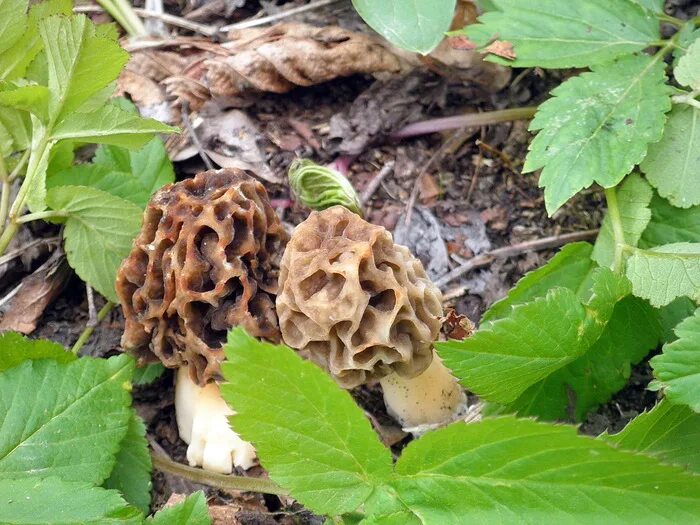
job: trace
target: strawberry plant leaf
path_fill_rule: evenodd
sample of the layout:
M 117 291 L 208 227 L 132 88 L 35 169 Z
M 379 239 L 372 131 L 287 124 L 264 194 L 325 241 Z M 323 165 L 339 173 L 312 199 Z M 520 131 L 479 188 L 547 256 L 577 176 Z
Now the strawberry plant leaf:
M 686 86 L 694 90 L 700 90 L 700 40 L 696 40 L 689 45 L 685 54 L 679 58 L 678 62 L 674 70 L 674 75 L 679 84 Z
M 43 211 L 46 207 L 46 173 L 50 156 L 50 152 L 55 143 L 54 141 L 47 141 L 47 146 L 42 149 L 41 145 L 45 132 L 45 127 L 35 115 L 30 115 L 31 125 L 31 150 L 37 153 L 31 157 L 32 163 L 28 164 L 27 171 L 31 170 L 34 174 L 32 189 L 29 193 L 26 201 L 29 209 L 33 212 Z
M 261 460 L 273 480 L 289 489 L 295 498 L 316 512 L 335 515 L 356 510 L 371 494 L 377 484 L 390 475 L 392 467 L 391 455 L 378 439 L 369 422 L 346 391 L 340 390 L 331 378 L 312 363 L 304 360 L 291 349 L 257 341 L 238 328 L 229 332 L 227 343 L 224 348 L 228 360 L 222 366 L 222 373 L 228 382 L 222 386 L 222 396 L 237 414 L 231 418 L 232 427 L 255 446 Z
M 49 340 L 42 339 L 32 340 L 28 339 L 16 332 L 5 332 L 0 334 L 0 373 L 18 365 L 27 360 L 52 359 L 61 363 L 65 363 L 70 362 L 76 359 L 75 355 L 68 351 L 60 345 Z
M 456 0 L 385 0 L 378 2 L 371 0 L 352 0 L 353 5 L 357 12 L 369 26 L 395 45 L 406 50 L 424 54 L 428 53 L 436 47 L 444 37 L 445 32 L 449 30 L 455 9 Z
M 9 49 L 20 39 L 22 34 L 26 31 L 27 23 L 26 13 L 28 5 L 27 0 L 0 0 L 0 56 Z
M 662 462 L 681 466 L 695 473 L 700 473 L 700 416 L 684 405 L 676 405 L 667 400 L 662 400 L 651 410 L 641 414 L 628 423 L 622 431 L 612 435 L 605 433 L 598 438 L 624 449 L 658 457 Z
M 629 246 L 636 246 L 651 217 L 651 210 L 648 208 L 654 193 L 648 183 L 637 174 L 631 174 L 616 191 L 619 210 L 625 241 Z M 595 243 L 592 257 L 600 266 L 609 267 L 613 264 L 613 259 L 615 243 L 611 217 L 606 215 Z
M 47 107 L 49 95 L 48 89 L 43 86 L 34 85 L 16 86 L 6 83 L 0 83 L 0 106 L 9 107 L 33 113 L 38 117 L 44 121 L 47 117 Z
M 650 206 L 652 214 L 650 222 L 645 230 L 639 243 L 640 247 L 646 248 L 681 242 L 700 243 L 700 206 L 696 206 L 685 209 L 676 208 L 663 198 L 654 195 Z
M 583 300 L 568 288 L 554 288 L 544 296 L 513 307 L 510 315 L 481 328 L 471 337 L 462 341 L 438 342 L 435 346 L 446 365 L 465 386 L 488 401 L 505 404 L 512 403 L 529 388 L 583 355 L 600 336 L 612 314 L 616 303 L 629 293 L 629 282 L 602 267 L 593 271 L 591 290 Z
M 652 248 L 648 250 L 635 250 L 627 262 L 626 274 L 633 287 L 633 293 L 639 297 L 646 299 L 655 307 L 666 305 L 678 297 L 686 296 L 694 300 L 700 300 L 700 243 L 673 243 Z
M 657 317 L 661 330 L 661 342 L 664 343 L 675 341 L 677 338 L 674 331 L 675 327 L 683 320 L 693 314 L 696 308 L 695 303 L 686 297 L 679 297 L 667 305 L 661 307 L 656 309 Z
M 582 421 L 590 411 L 605 402 L 626 385 L 631 373 L 631 366 L 639 362 L 658 345 L 661 329 L 654 310 L 646 302 L 634 297 L 627 297 L 617 303 L 610 319 L 599 339 L 579 357 L 531 387 L 506 408 L 522 416 L 534 416 L 546 420 L 563 420 Z
M 628 0 L 622 0 L 610 3 L 604 0 L 588 0 L 584 2 L 562 2 L 558 0 L 533 0 L 526 2 L 515 0 L 493 0 L 498 11 L 490 11 L 479 17 L 479 24 L 467 26 L 462 32 L 479 46 L 484 46 L 495 39 L 512 43 L 517 57 L 513 60 L 506 60 L 489 55 L 488 60 L 518 67 L 570 68 L 597 65 L 641 50 L 660 38 L 658 21 L 639 6 Z
M 653 13 L 662 13 L 665 1 L 666 0 L 632 0 L 637 4 L 644 8 Z
M 80 277 L 113 303 L 119 303 L 114 287 L 118 267 L 131 250 L 132 242 L 140 230 L 142 212 L 136 205 L 97 189 L 80 186 L 62 186 L 51 189 L 47 197 L 48 204 L 55 210 L 65 212 L 67 216 L 64 233 L 65 250 L 69 263 Z
M 98 110 L 90 113 L 73 113 L 57 124 L 52 134 L 53 140 L 76 140 L 101 144 L 108 144 L 130 148 L 137 148 L 142 146 L 152 138 L 154 133 L 171 133 L 177 129 L 161 123 L 153 119 L 144 119 L 137 115 L 121 109 L 113 104 L 108 104 Z
M 4 108 L 0 113 L 0 154 L 7 156 L 16 151 L 23 151 L 27 149 L 31 142 L 31 126 L 30 115 L 25 112 L 9 108 Z
M 205 497 L 202 491 L 198 491 L 188 496 L 184 501 L 175 505 L 163 508 L 152 517 L 150 517 L 145 521 L 146 525 L 210 525 L 212 521 L 209 515 Z
M 693 521 L 700 511 L 700 478 L 690 475 L 679 468 L 662 464 L 656 459 L 614 448 L 603 441 L 578 435 L 574 427 L 505 417 L 469 424 L 457 423 L 427 434 L 406 447 L 396 465 L 397 479 L 391 483 L 401 501 L 416 517 L 415 523 L 436 524 L 471 522 L 488 523 L 540 523 L 545 515 L 547 521 L 573 523 L 646 521 L 652 523 L 677 523 L 684 520 Z
M 530 145 L 523 172 L 531 172 L 542 168 L 539 183 L 545 190 L 546 211 L 551 215 L 577 192 L 595 182 L 607 188 L 615 186 L 644 158 L 649 143 L 657 141 L 661 138 L 666 117 L 665 113 L 671 108 L 670 89 L 665 83 L 664 62 L 642 54 L 622 58 L 615 63 L 593 66 L 591 71 L 569 79 L 552 91 L 553 97 L 541 104 L 529 130 L 539 132 Z
M 687 405 L 696 412 L 700 412 L 700 398 L 697 394 L 700 389 L 700 308 L 692 316 L 687 318 L 676 327 L 674 331 L 678 339 L 663 346 L 663 353 L 651 359 L 650 363 L 653 369 L 655 380 L 648 387 L 653 390 L 663 390 L 667 399 L 674 403 Z
M 145 514 L 149 513 L 150 504 L 151 478 L 152 465 L 147 441 L 145 436 L 146 430 L 144 423 L 134 410 L 130 409 L 130 416 L 126 433 L 119 446 L 114 467 L 109 476 L 102 485 L 108 489 L 116 489 L 122 494 L 125 500 Z
M 83 482 L 72 482 L 53 477 L 45 479 L 37 479 L 33 478 L 12 480 L 0 479 L 0 522 L 5 524 L 20 525 L 135 525 L 142 523 L 143 517 L 137 509 L 128 506 L 116 491 L 102 489 Z
M 528 273 L 511 289 L 506 297 L 493 304 L 484 314 L 482 318 L 482 323 L 505 317 L 511 312 L 513 306 L 526 303 L 538 297 L 543 297 L 551 289 L 557 287 L 567 288 L 577 293 L 586 285 L 588 277 L 595 266 L 591 258 L 592 246 L 584 242 L 566 244 L 548 263 L 537 269 Z
M 133 378 L 133 384 L 138 385 L 143 385 L 152 383 L 156 379 L 160 377 L 166 370 L 164 366 L 160 363 L 151 363 L 141 367 L 136 367 Z
M 67 481 L 82 481 L 99 484 L 108 476 L 115 462 L 115 455 L 126 432 L 129 416 L 130 397 L 127 386 L 134 367 L 131 357 L 123 355 L 107 359 L 84 358 L 64 364 L 51 360 L 27 361 L 0 374 L 0 479 L 58 476 Z
M 648 153 L 639 168 L 645 173 L 648 181 L 657 189 L 659 195 L 669 200 L 674 206 L 684 208 L 700 204 L 700 109 L 682 104 L 674 106 L 670 114 L 660 141 L 649 146 Z

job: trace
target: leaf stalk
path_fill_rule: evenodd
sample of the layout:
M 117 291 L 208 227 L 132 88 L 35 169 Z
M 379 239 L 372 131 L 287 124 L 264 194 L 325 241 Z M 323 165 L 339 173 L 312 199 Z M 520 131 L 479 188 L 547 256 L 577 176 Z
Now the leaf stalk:
M 85 328 L 72 348 L 71 351 L 74 355 L 78 355 L 78 353 L 89 339 L 97 325 L 88 324 Z M 99 311 L 97 314 L 97 323 L 101 322 L 111 310 L 114 306 L 114 303 L 108 301 Z
M 608 214 L 611 220 L 615 244 L 613 263 L 613 271 L 619 274 L 622 270 L 622 255 L 625 242 L 623 226 L 617 198 L 616 189 L 614 187 L 604 189 L 608 210 Z
M 120 24 L 130 37 L 135 38 L 141 38 L 149 35 L 142 21 L 127 0 L 97 0 L 97 3 L 116 21 Z

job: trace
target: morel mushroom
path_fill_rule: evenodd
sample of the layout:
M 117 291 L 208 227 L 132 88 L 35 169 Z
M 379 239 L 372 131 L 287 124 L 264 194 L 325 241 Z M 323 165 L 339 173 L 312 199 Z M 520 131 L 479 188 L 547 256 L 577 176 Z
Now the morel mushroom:
M 465 401 L 464 395 L 456 381 L 433 352 L 432 345 L 440 330 L 442 311 L 440 291 L 427 277 L 421 262 L 412 255 L 406 247 L 394 244 L 391 234 L 382 227 L 370 224 L 340 205 L 313 214 L 297 227 L 288 244 L 281 263 L 277 304 L 281 332 L 284 342 L 328 370 L 341 386 L 350 388 L 379 379 L 388 410 L 405 428 L 448 422 Z
M 220 397 L 215 380 L 220 377 L 220 364 L 224 356 L 221 347 L 229 327 L 241 325 L 252 335 L 278 341 L 280 337 L 274 306 L 280 257 L 288 236 L 270 204 L 264 186 L 240 170 L 229 169 L 201 173 L 191 179 L 166 186 L 154 195 L 145 212 L 143 226 L 130 254 L 118 272 L 116 287 L 126 320 L 121 346 L 137 357 L 140 364 L 161 361 L 167 368 L 181 368 L 176 381 L 176 413 L 181 437 L 190 444 L 187 454 L 190 464 L 221 472 L 230 472 L 233 464 L 246 468 L 251 465 L 254 455 L 252 447 L 238 438 L 230 429 L 226 418 L 231 412 Z

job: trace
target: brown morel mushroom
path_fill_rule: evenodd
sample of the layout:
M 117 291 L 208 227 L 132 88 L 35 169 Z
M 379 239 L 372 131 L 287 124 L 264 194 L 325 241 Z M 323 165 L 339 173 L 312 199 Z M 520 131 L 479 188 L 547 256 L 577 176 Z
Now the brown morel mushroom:
M 370 224 L 340 205 L 312 214 L 297 227 L 288 244 L 281 263 L 277 307 L 281 332 L 285 343 L 328 370 L 342 387 L 351 388 L 377 379 L 381 382 L 388 411 L 405 427 L 439 424 L 450 420 L 464 404 L 465 396 L 456 381 L 433 352 L 432 345 L 439 333 L 443 313 L 440 292 L 428 278 L 421 263 L 406 247 L 394 244 L 391 234 L 382 227 Z
M 122 343 L 123 348 L 136 356 L 141 364 L 160 361 L 168 368 L 180 368 L 176 384 L 176 413 L 181 436 L 189 445 L 187 454 L 190 464 L 221 472 L 231 472 L 233 463 L 248 469 L 254 460 L 254 450 L 230 429 L 227 419 L 231 412 L 221 398 L 215 381 L 219 376 L 219 366 L 224 357 L 221 347 L 229 327 L 241 325 L 252 335 L 276 341 L 280 338 L 274 306 L 280 258 L 288 237 L 272 207 L 263 185 L 238 169 L 203 172 L 191 179 L 166 186 L 154 195 L 145 212 L 142 230 L 118 273 L 116 287 L 126 320 Z

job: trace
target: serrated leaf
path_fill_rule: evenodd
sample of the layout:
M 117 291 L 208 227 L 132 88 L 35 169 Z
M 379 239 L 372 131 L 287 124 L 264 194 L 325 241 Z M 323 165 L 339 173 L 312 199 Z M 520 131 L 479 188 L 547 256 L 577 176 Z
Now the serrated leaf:
M 700 109 L 682 104 L 674 106 L 670 114 L 660 141 L 650 145 L 647 155 L 639 168 L 645 173 L 648 181 L 658 190 L 659 195 L 669 200 L 674 206 L 684 208 L 700 204 Z
M 646 302 L 634 297 L 626 297 L 617 304 L 609 321 L 599 339 L 578 358 L 550 375 L 542 381 L 532 386 L 506 408 L 522 416 L 534 416 L 546 420 L 561 420 L 582 421 L 590 411 L 607 401 L 627 384 L 631 371 L 631 366 L 639 362 L 659 344 L 660 327 L 654 311 Z
M 160 363 L 150 363 L 145 366 L 135 368 L 133 379 L 133 384 L 138 385 L 143 385 L 152 383 L 156 379 L 160 377 L 166 370 L 164 366 Z
M 198 491 L 188 496 L 184 501 L 170 507 L 163 508 L 152 517 L 148 518 L 145 523 L 148 525 L 209 525 L 212 521 L 209 515 L 205 497 L 202 491 Z
M 25 112 L 8 108 L 4 108 L 0 113 L 0 154 L 7 156 L 14 152 L 26 150 L 29 146 L 31 141 L 31 128 L 30 115 Z
M 46 0 L 30 6 L 26 28 L 21 37 L 7 50 L 0 52 L 0 80 L 11 80 L 25 76 L 27 68 L 41 50 L 43 45 L 38 30 L 39 21 L 52 15 L 58 14 L 69 15 L 72 9 L 72 3 L 68 0 Z
M 577 435 L 574 427 L 507 418 L 497 418 L 470 424 L 457 423 L 427 434 L 406 447 L 396 465 L 397 479 L 391 483 L 403 504 L 411 510 L 422 524 L 469 523 L 597 523 L 676 523 L 695 520 L 700 513 L 700 478 L 688 474 L 679 468 L 660 464 L 656 459 L 614 448 L 599 440 Z
M 674 71 L 674 75 L 679 84 L 686 86 L 694 90 L 700 90 L 700 40 L 695 40 L 687 49 L 686 53 L 680 57 Z
M 28 339 L 16 332 L 5 332 L 0 334 L 0 373 L 18 365 L 27 360 L 52 359 L 60 363 L 67 363 L 75 360 L 76 356 L 64 348 L 60 345 L 49 340 L 42 339 L 32 340 Z
M 436 342 L 435 346 L 446 365 L 462 383 L 466 387 L 488 401 L 505 404 L 512 403 L 529 388 L 583 355 L 600 336 L 612 314 L 616 303 L 629 293 L 629 282 L 604 268 L 597 268 L 592 277 L 592 291 L 583 304 L 578 296 L 568 288 L 554 288 L 544 296 L 514 307 L 508 317 L 493 322 L 464 341 Z
M 13 46 L 20 38 L 26 29 L 27 23 L 26 13 L 28 5 L 27 0 L 0 0 L 0 56 Z
M 230 331 L 224 348 L 227 360 L 222 366 L 222 372 L 228 383 L 222 386 L 222 396 L 237 414 L 231 418 L 232 427 L 255 446 L 261 462 L 267 469 L 272 479 L 290 490 L 294 497 L 315 512 L 336 515 L 356 510 L 374 490 L 375 485 L 390 475 L 392 467 L 391 455 L 378 439 L 367 420 L 346 391 L 340 390 L 331 378 L 316 365 L 303 359 L 289 348 L 260 342 L 246 335 L 241 328 Z
M 109 39 L 96 36 L 94 26 L 84 15 L 74 15 L 70 17 L 53 16 L 39 21 L 39 32 L 44 44 L 49 74 L 47 83 L 51 93 L 49 104 L 50 115 L 58 122 L 66 118 L 75 118 L 75 111 L 93 95 L 115 80 L 128 59 L 128 54 L 115 42 Z
M 700 415 L 695 413 L 686 406 L 673 404 L 667 400 L 662 400 L 651 410 L 641 414 L 628 423 L 622 431 L 612 435 L 604 433 L 599 438 L 620 448 L 657 457 L 663 462 L 680 466 L 696 473 L 700 473 Z
M 131 148 L 137 148 L 142 146 L 152 139 L 154 133 L 171 133 L 178 130 L 152 119 L 144 119 L 137 115 L 127 112 L 112 104 L 108 104 L 97 111 L 90 113 L 74 113 L 67 116 L 54 128 L 52 135 L 53 140 L 76 140 L 101 144 L 108 144 Z
M 529 130 L 539 132 L 530 145 L 523 172 L 531 172 L 542 168 L 539 185 L 545 188 L 545 200 L 548 213 L 552 214 L 577 192 L 595 183 L 607 188 L 615 186 L 644 158 L 649 143 L 657 141 L 661 138 L 665 121 L 665 113 L 671 108 L 670 89 L 665 83 L 664 62 L 645 55 L 626 56 L 615 63 L 593 66 L 591 71 L 569 79 L 553 90 L 553 97 L 541 104 Z
M 654 196 L 650 205 L 652 213 L 651 219 L 640 240 L 639 247 L 646 248 L 681 242 L 695 242 L 700 243 L 700 205 L 685 209 L 676 208 L 660 197 Z
M 13 108 L 33 113 L 41 119 L 45 120 L 47 116 L 47 108 L 49 93 L 47 87 L 35 85 L 13 86 L 7 84 L 3 85 L 0 84 L 0 106 Z
M 482 318 L 482 326 L 485 320 L 489 322 L 507 316 L 510 312 L 513 306 L 526 303 L 538 297 L 543 297 L 551 289 L 557 287 L 567 288 L 579 295 L 581 289 L 586 286 L 588 277 L 595 266 L 591 258 L 592 246 L 584 242 L 566 244 L 546 265 L 526 274 L 508 293 L 507 297 L 493 304 L 484 314 Z
M 119 446 L 114 467 L 102 486 L 108 489 L 116 489 L 122 494 L 125 500 L 145 514 L 149 513 L 150 504 L 151 478 L 152 463 L 146 438 L 146 428 L 140 417 L 131 409 L 126 433 Z
M 696 300 L 700 300 L 700 243 L 672 243 L 645 250 L 636 250 L 627 261 L 626 275 L 632 284 L 634 294 L 649 301 L 655 307 L 666 305 L 678 297 L 686 296 Z
M 687 318 L 678 325 L 674 331 L 678 339 L 663 346 L 663 353 L 650 360 L 656 380 L 649 385 L 649 389 L 656 390 L 663 389 L 667 399 L 674 403 L 687 405 L 696 412 L 700 412 L 700 397 L 698 393 L 700 389 L 700 308 L 692 316 Z
M 406 50 L 424 54 L 428 53 L 434 49 L 444 37 L 445 32 L 449 30 L 455 9 L 456 0 L 385 0 L 378 2 L 371 0 L 353 0 L 353 5 L 358 13 L 369 26 L 395 45 Z
M 0 374 L 0 479 L 57 476 L 67 481 L 83 481 L 95 484 L 102 483 L 112 469 L 118 447 L 126 432 L 129 416 L 130 395 L 125 387 L 133 371 L 133 360 L 125 354 L 108 360 L 85 358 L 64 364 L 51 360 L 27 361 Z
M 490 11 L 478 18 L 479 24 L 468 26 L 462 31 L 479 46 L 486 45 L 495 38 L 512 43 L 517 57 L 512 61 L 489 56 L 489 60 L 517 67 L 565 68 L 590 66 L 607 62 L 643 49 L 660 38 L 658 21 L 632 2 L 625 0 L 610 2 L 603 0 L 587 0 L 583 2 L 563 2 L 559 0 L 533 0 L 526 2 L 518 0 L 493 0 L 498 11 Z
M 648 183 L 637 174 L 631 174 L 616 191 L 619 211 L 621 220 L 625 243 L 631 246 L 636 246 L 651 217 L 649 206 L 654 193 Z M 615 242 L 611 219 L 608 213 L 604 219 L 594 247 L 592 257 L 600 266 L 609 267 L 613 264 L 613 260 L 615 248 Z
M 116 491 L 102 489 L 83 482 L 71 482 L 52 477 L 47 479 L 36 479 L 0 480 L 0 522 L 9 525 L 114 525 L 118 524 L 131 525 L 142 523 L 143 517 L 137 509 L 127 506 Z
M 676 299 L 667 305 L 656 309 L 657 318 L 661 329 L 661 342 L 664 343 L 675 341 L 677 338 L 673 330 L 680 322 L 694 313 L 696 306 L 688 297 L 681 297 Z
M 129 254 L 133 241 L 140 229 L 142 211 L 134 204 L 97 189 L 81 186 L 60 186 L 50 190 L 47 197 L 48 204 L 55 210 L 68 213 L 64 231 L 64 245 L 69 264 L 73 267 L 78 275 L 109 300 L 115 303 L 119 303 L 114 287 L 117 270 L 123 259 Z

